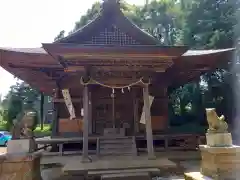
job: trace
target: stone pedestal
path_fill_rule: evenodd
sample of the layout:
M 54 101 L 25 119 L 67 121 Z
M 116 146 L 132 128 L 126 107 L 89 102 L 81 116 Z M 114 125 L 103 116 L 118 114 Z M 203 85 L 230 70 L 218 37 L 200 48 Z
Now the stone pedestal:
M 206 145 L 201 145 L 200 147 L 202 160 L 201 165 L 201 172 L 203 175 L 211 177 L 217 179 L 224 179 L 240 177 L 240 146 L 222 147 L 210 147 Z
M 5 154 L 0 156 L 0 167 L 1 171 L 0 180 L 42 180 L 40 170 L 40 154 L 34 153 L 30 154 L 20 155 L 9 155 Z
M 201 157 L 202 157 L 201 166 L 201 172 L 199 172 L 185 173 L 185 179 L 188 180 L 196 180 L 211 179 L 211 178 L 215 180 L 240 179 L 240 146 L 222 147 L 212 147 L 205 145 L 200 145 Z
M 31 152 L 33 148 L 35 145 L 35 143 L 33 139 L 15 139 L 17 140 L 12 140 L 8 141 L 7 149 L 7 153 L 10 154 L 18 154 L 27 153 Z
M 232 138 L 231 133 L 206 133 L 206 138 L 207 144 L 208 146 L 217 147 L 225 147 L 232 146 Z

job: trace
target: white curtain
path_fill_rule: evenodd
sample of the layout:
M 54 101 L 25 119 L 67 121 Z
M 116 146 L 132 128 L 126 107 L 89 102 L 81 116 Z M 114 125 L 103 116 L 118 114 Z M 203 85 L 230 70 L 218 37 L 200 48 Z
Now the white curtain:
M 145 104 L 144 104 L 141 116 L 140 123 L 142 124 L 146 124 L 145 113 L 144 108 L 145 110 Z M 149 100 L 150 106 L 151 109 L 152 101 L 153 103 L 154 97 L 153 96 L 149 96 Z
M 70 115 L 70 118 L 71 120 L 77 117 L 75 115 L 75 110 L 72 103 L 69 91 L 68 89 L 64 89 L 63 91 L 62 89 L 62 95 L 63 93 L 64 100 L 67 107 Z

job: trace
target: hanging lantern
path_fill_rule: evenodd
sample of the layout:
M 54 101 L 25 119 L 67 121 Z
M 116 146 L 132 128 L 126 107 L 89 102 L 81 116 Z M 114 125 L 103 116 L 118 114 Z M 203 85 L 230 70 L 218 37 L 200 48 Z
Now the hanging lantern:
M 128 86 L 128 90 L 130 91 L 130 86 Z
M 124 89 L 122 87 L 122 93 L 124 93 Z

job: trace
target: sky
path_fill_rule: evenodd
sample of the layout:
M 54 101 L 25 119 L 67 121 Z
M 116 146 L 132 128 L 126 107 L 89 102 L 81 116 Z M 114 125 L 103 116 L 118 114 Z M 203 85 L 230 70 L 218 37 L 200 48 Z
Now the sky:
M 87 11 L 96 0 L 0 0 L 0 47 L 12 47 L 21 48 L 40 47 L 42 43 L 51 43 L 61 30 L 65 30 L 66 33 L 73 29 L 75 22 L 79 20 L 81 16 Z M 4 97 L 8 91 L 10 86 L 16 83 L 16 81 L 12 75 L 4 70 L 0 66 L 0 92 Z M 126 2 L 133 4 L 140 5 L 144 4 L 145 0 L 126 0 Z

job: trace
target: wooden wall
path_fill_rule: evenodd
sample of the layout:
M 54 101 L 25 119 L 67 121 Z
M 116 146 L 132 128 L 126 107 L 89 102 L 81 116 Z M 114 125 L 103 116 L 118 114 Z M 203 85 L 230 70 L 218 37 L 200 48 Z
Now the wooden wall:
M 123 123 L 127 123 L 129 125 L 129 129 L 127 131 L 129 135 L 134 135 L 134 102 L 135 98 L 138 98 L 138 121 L 139 123 L 143 107 L 142 90 L 140 87 L 136 87 L 129 90 L 125 88 L 123 93 L 121 89 L 115 90 L 115 117 L 116 127 L 122 127 Z M 92 118 L 93 134 L 102 134 L 104 128 L 111 127 L 113 122 L 112 105 L 113 102 L 111 97 L 112 89 L 98 86 L 99 87 L 95 87 L 91 88 L 92 100 Z M 77 117 L 77 120 L 69 120 L 69 114 L 66 106 L 64 102 L 58 103 L 59 111 L 59 126 L 58 130 L 60 133 L 67 132 L 82 132 L 82 119 L 81 114 L 82 102 L 78 101 L 73 103 L 75 109 L 75 113 Z M 164 131 L 168 125 L 168 102 L 166 97 L 159 97 L 155 98 L 151 108 L 152 124 L 153 131 Z M 78 93 L 74 92 L 74 97 L 71 98 L 77 98 L 81 99 L 82 92 Z M 140 125 L 140 130 L 145 130 L 145 125 Z
M 81 119 L 76 119 L 72 120 L 68 119 L 59 119 L 59 133 L 65 133 L 72 132 L 77 133 L 82 132 L 83 120 Z

